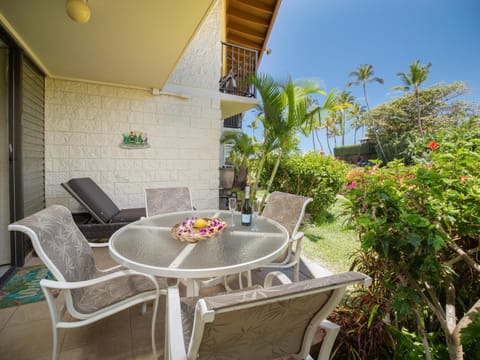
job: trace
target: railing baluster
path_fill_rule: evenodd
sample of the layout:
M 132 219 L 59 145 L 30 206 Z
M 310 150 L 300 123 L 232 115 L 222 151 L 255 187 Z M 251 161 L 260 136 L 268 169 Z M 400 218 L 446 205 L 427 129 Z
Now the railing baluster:
M 256 74 L 257 66 L 257 51 L 235 45 L 222 42 L 222 69 L 221 71 L 222 77 L 219 82 L 219 89 L 221 92 L 248 97 L 256 97 L 255 90 L 251 84 L 246 83 L 245 79 L 252 75 Z

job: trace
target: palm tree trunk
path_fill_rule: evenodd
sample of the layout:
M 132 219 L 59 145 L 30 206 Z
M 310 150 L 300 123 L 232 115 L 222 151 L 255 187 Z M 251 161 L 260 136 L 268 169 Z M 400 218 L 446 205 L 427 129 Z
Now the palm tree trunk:
M 267 149 L 263 148 L 261 153 L 262 155 L 260 159 L 257 171 L 251 184 L 251 197 L 254 198 L 256 191 L 258 187 L 258 182 L 259 184 L 261 174 L 266 160 L 266 150 Z
M 379 137 L 378 134 L 375 124 L 373 124 L 373 120 L 371 116 L 370 109 L 366 92 L 366 87 L 364 82 L 362 85 L 363 86 L 363 90 L 368 113 L 370 118 L 370 120 L 374 127 L 374 132 L 377 144 L 379 147 L 381 153 L 385 161 L 388 162 L 388 159 L 384 151 Z
M 272 185 L 280 164 L 280 161 L 282 157 L 282 150 L 280 150 L 270 177 L 269 181 L 268 181 L 266 190 L 263 195 L 262 199 L 260 203 L 259 209 L 263 209 L 264 204 L 266 200 L 268 194 Z
M 418 118 L 418 126 L 420 134 L 422 137 L 422 139 L 424 135 L 422 126 L 421 117 L 421 112 L 419 100 L 419 96 L 418 89 L 415 89 L 415 95 L 416 103 Z
M 318 133 L 318 129 L 313 130 L 315 131 L 315 135 L 319 144 L 321 151 L 324 151 L 323 143 L 321 142 L 320 137 Z
M 333 154 L 332 150 L 331 149 L 330 143 L 329 141 L 328 130 L 326 130 L 326 136 L 327 144 L 329 152 L 329 154 Z

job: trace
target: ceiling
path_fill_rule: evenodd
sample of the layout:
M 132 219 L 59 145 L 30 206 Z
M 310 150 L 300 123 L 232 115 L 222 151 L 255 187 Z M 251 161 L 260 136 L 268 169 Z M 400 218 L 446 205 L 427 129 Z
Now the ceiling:
M 282 0 L 226 0 L 226 19 L 225 40 L 226 42 L 258 51 L 260 61 L 266 49 L 266 45 L 278 11 Z
M 65 0 L 0 0 L 0 21 L 48 76 L 127 85 L 145 88 L 162 88 L 192 38 L 216 0 L 89 0 L 88 5 L 91 10 L 91 20 L 83 25 L 73 22 L 67 15 L 65 9 Z
M 51 77 L 139 87 L 153 89 L 163 89 L 169 77 L 186 48 L 217 0 L 88 0 L 91 16 L 90 21 L 84 25 L 73 22 L 67 15 L 65 9 L 65 0 L 0 0 L 0 23 L 26 51 L 47 76 Z M 225 22 L 223 41 L 258 51 L 258 61 L 260 62 L 282 0 L 224 0 Z M 251 98 L 243 98 L 217 92 L 211 96 L 221 99 L 222 117 L 228 117 L 253 107 L 259 102 Z

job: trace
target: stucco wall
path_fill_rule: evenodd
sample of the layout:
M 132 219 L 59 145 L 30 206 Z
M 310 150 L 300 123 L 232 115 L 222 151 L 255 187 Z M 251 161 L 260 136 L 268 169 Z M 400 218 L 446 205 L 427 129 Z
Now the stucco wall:
M 144 206 L 144 189 L 148 187 L 189 186 L 192 191 L 193 202 L 197 208 L 218 208 L 218 187 L 219 141 L 221 125 L 221 114 L 219 101 L 207 97 L 193 96 L 186 99 L 169 96 L 155 96 L 145 90 L 47 78 L 45 95 L 46 141 L 46 188 L 47 204 L 63 204 L 75 212 L 83 210 L 59 184 L 75 177 L 91 177 L 107 192 L 120 208 Z M 221 6 L 219 1 L 180 61 L 169 81 L 188 86 L 213 89 L 217 86 L 220 61 Z M 147 132 L 151 148 L 128 150 L 120 148 L 122 134 L 132 130 Z

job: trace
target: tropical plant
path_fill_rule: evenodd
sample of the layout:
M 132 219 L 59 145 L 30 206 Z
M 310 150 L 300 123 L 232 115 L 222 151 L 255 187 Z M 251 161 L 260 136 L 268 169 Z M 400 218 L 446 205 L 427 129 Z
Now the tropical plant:
M 357 133 L 359 129 L 364 129 L 366 124 L 365 119 L 366 121 L 365 112 L 365 107 L 361 105 L 358 103 L 353 103 L 353 105 L 348 109 L 349 115 L 349 116 L 352 120 L 351 125 L 354 129 L 354 144 L 358 143 L 357 142 Z M 362 136 L 364 135 L 363 133 Z
M 347 83 L 346 87 L 362 85 L 362 87 L 365 103 L 367 109 L 368 115 L 370 118 L 370 106 L 368 100 L 366 89 L 366 84 L 375 82 L 381 84 L 385 83 L 383 79 L 379 77 L 375 77 L 373 70 L 373 65 L 369 64 L 365 64 L 359 66 L 356 71 L 351 72 L 348 77 L 355 77 L 357 80 Z M 380 139 L 376 130 L 376 126 L 374 126 L 374 133 L 376 141 L 382 156 L 385 161 L 388 161 L 382 146 Z M 373 123 L 372 121 L 369 123 Z
M 348 110 L 352 107 L 355 99 L 350 92 L 344 90 L 339 93 L 337 97 L 337 101 L 338 107 L 337 112 L 338 116 L 337 117 L 339 125 L 339 131 L 341 138 L 341 145 L 344 146 L 345 144 L 345 140 L 346 126 Z
M 383 168 L 375 168 L 356 173 L 350 180 L 347 195 L 354 225 L 359 232 L 363 251 L 373 251 L 386 271 L 394 271 L 395 281 L 384 280 L 394 295 L 390 305 L 398 319 L 414 324 L 407 330 L 417 334 L 422 341 L 426 359 L 432 359 L 430 332 L 437 332 L 442 334 L 450 359 L 464 359 L 460 333 L 471 323 L 472 319 L 480 310 L 480 264 L 478 257 L 480 246 L 480 169 L 477 164 L 480 157 L 480 127 L 477 118 L 463 123 L 459 127 L 417 144 L 425 149 L 425 159 L 421 163 L 407 167 L 399 161 L 393 161 Z
M 431 62 L 426 65 L 421 65 L 419 60 L 417 60 L 410 64 L 408 73 L 402 72 L 396 73 L 403 83 L 403 85 L 394 87 L 396 89 L 406 91 L 413 89 L 414 96 L 416 101 L 417 113 L 418 129 L 421 136 L 424 136 L 424 131 L 422 126 L 421 113 L 420 103 L 419 98 L 419 88 L 426 80 L 429 74 L 429 70 L 431 66 Z
M 413 93 L 407 93 L 402 96 L 382 104 L 371 110 L 371 116 L 378 127 L 376 130 L 381 139 L 385 151 L 390 159 L 401 158 L 407 163 L 412 162 L 412 157 L 417 156 L 408 150 L 408 144 L 417 142 L 423 138 L 419 133 L 416 123 L 417 113 L 416 99 Z M 460 123 L 461 119 L 480 115 L 480 109 L 473 103 L 466 103 L 460 99 L 467 93 L 468 89 L 463 81 L 445 85 L 435 85 L 418 91 L 418 96 L 421 110 L 422 126 L 425 134 L 431 134 L 443 129 L 449 129 L 454 128 Z
M 259 164 L 252 182 L 252 196 L 255 196 L 255 191 L 260 179 L 266 157 L 268 153 L 274 153 L 276 157 L 276 161 L 270 177 L 266 184 L 266 191 L 259 206 L 263 206 L 268 192 L 272 184 L 282 157 L 287 153 L 295 148 L 296 135 L 299 130 L 314 115 L 311 108 L 312 102 L 310 95 L 322 93 L 317 84 L 311 81 L 295 82 L 290 78 L 286 81 L 282 83 L 275 82 L 269 75 L 260 75 L 250 79 L 250 82 L 256 87 L 261 99 L 261 103 L 258 107 L 259 119 L 263 119 L 263 123 L 264 133 Z
M 326 156 L 314 151 L 302 154 L 294 153 L 283 157 L 278 167 L 277 174 L 272 184 L 271 190 L 281 191 L 299 195 L 308 196 L 313 198 L 313 202 L 308 207 L 309 213 L 318 220 L 325 219 L 329 208 L 336 200 L 336 196 L 346 183 L 346 175 L 348 168 L 344 162 L 336 160 L 333 156 Z M 276 156 L 269 156 L 265 164 L 265 170 L 262 176 L 262 181 L 267 181 L 270 173 L 276 164 Z

